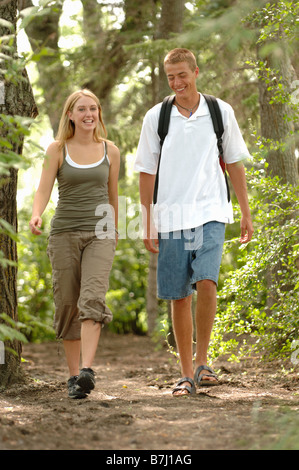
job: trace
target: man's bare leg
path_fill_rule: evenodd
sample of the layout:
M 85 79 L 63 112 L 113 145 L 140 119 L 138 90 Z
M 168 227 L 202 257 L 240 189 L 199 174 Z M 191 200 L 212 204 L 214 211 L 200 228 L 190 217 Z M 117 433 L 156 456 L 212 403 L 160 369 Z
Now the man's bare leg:
M 180 360 L 182 377 L 188 377 L 192 379 L 194 374 L 193 369 L 193 324 L 191 308 L 192 295 L 182 299 L 172 301 L 172 319 L 175 338 Z M 181 390 L 174 393 L 174 395 L 179 395 L 188 394 L 187 390 Z M 181 385 L 191 386 L 189 382 L 186 382 Z
M 205 280 L 197 282 L 197 295 L 196 318 L 196 346 L 195 369 L 196 370 L 198 366 L 207 365 L 207 356 L 210 339 L 215 317 L 217 305 L 217 286 L 212 280 Z M 212 377 L 208 379 L 210 373 L 206 370 L 205 380 L 215 381 L 216 379 Z

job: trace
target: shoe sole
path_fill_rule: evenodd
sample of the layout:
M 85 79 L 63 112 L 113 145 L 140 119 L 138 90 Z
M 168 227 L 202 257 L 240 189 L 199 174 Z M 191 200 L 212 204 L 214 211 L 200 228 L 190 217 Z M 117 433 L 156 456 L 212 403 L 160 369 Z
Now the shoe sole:
M 74 392 L 73 394 L 69 394 L 69 398 L 74 399 L 83 399 L 87 397 L 87 394 L 82 392 Z
M 81 388 L 84 393 L 90 393 L 90 391 L 94 389 L 95 385 L 94 381 L 88 373 L 81 373 L 78 378 L 76 382 L 76 386 L 77 385 Z

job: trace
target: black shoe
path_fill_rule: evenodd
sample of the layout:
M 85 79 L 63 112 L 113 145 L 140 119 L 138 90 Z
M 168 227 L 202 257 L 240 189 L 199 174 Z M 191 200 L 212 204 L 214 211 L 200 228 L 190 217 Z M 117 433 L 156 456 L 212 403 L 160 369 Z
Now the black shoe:
M 76 381 L 76 385 L 80 387 L 81 390 L 85 393 L 90 393 L 90 391 L 94 389 L 95 385 L 95 375 L 94 371 L 90 368 L 84 368 L 82 369 L 81 369 L 78 377 Z
M 75 399 L 79 399 L 86 398 L 87 395 L 86 394 L 81 388 L 81 387 L 76 384 L 76 383 L 78 376 L 71 376 L 68 380 L 67 384 L 68 390 L 68 396 L 71 398 Z

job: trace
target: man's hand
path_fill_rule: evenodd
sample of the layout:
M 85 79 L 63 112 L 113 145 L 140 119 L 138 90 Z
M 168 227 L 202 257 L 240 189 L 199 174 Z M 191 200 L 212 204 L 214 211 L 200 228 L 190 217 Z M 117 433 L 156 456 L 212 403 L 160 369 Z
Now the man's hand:
M 253 225 L 251 220 L 250 211 L 248 199 L 245 170 L 243 163 L 239 162 L 235 162 L 237 163 L 228 164 L 227 168 L 232 184 L 240 206 L 242 216 L 240 225 L 241 231 L 240 243 L 244 244 L 250 241 L 254 232 Z
M 240 223 L 241 228 L 241 232 L 240 243 L 244 244 L 249 242 L 252 238 L 253 233 L 254 231 L 252 222 L 250 217 L 246 217 L 248 218 L 242 216 L 241 221 L 241 225 Z
M 151 238 L 144 238 L 144 244 L 147 250 L 153 253 L 158 253 L 159 251 L 159 247 L 158 249 L 159 243 L 159 242 L 158 238 L 153 239 Z
M 152 218 L 152 203 L 154 188 L 155 179 L 155 175 L 150 174 L 141 172 L 140 175 L 139 187 L 140 189 L 140 197 L 142 209 L 143 229 L 144 232 L 143 235 L 144 244 L 147 250 L 153 253 L 159 253 L 158 245 L 159 247 L 158 235 L 157 231 L 154 225 Z
M 159 251 L 159 243 L 158 234 L 156 229 L 153 224 L 150 224 L 150 227 L 146 229 L 145 227 L 144 230 L 144 236 L 143 238 L 144 244 L 147 250 L 153 253 L 158 253 Z

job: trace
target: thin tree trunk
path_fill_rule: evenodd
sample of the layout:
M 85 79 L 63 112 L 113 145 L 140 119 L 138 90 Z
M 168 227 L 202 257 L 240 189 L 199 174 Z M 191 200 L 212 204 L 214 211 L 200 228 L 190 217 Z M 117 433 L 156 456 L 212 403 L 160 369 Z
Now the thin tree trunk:
M 12 320 L 17 321 L 17 288 L 16 284 L 17 276 L 17 249 L 16 242 L 6 234 L 0 233 L 0 248 L 6 259 L 12 262 L 6 266 L 0 265 L 0 313 L 6 313 Z M 20 116 L 35 117 L 37 114 L 37 110 L 28 78 L 25 69 L 22 72 L 15 76 L 15 80 L 6 81 L 0 72 L 0 81 L 3 85 L 4 93 L 4 98 L 0 105 L 0 114 L 15 116 Z M 17 206 L 16 202 L 17 190 L 17 176 L 18 172 L 16 168 L 10 168 L 9 174 L 0 175 L 0 217 L 11 225 L 15 232 L 17 232 Z M 18 380 L 20 376 L 21 343 L 15 341 L 5 342 L 5 361 L 0 367 L 0 380 L 1 388 Z M 8 22 L 15 27 L 17 12 L 17 0 L 0 4 L 0 17 Z M 13 44 L 6 48 L 6 54 L 10 56 L 10 60 L 4 62 L 4 67 L 9 67 L 11 63 L 17 60 L 16 47 L 16 42 L 14 37 Z M 12 141 L 12 151 L 20 155 L 22 152 L 23 138 L 21 136 L 18 141 Z M 3 37 L 11 34 L 11 30 L 0 25 L 0 36 Z M 9 137 L 5 124 L 0 129 L 0 135 L 5 138 Z
M 42 54 L 36 63 L 39 75 L 38 82 L 43 91 L 45 100 L 43 105 L 46 113 L 49 117 L 54 134 L 55 135 L 57 131 L 59 123 L 61 109 L 68 93 L 66 89 L 68 86 L 68 76 L 71 72 L 63 65 L 58 44 L 59 38 L 59 22 L 62 11 L 62 3 L 55 2 L 55 6 L 48 14 L 38 15 L 29 22 L 26 28 L 26 32 L 33 51 L 38 54 L 43 49 L 48 49 L 48 54 Z M 25 9 L 33 6 L 32 0 L 19 0 L 19 9 Z
M 156 39 L 168 39 L 172 33 L 181 33 L 183 25 L 184 0 L 163 0 L 162 5 L 161 18 L 157 32 Z M 147 300 L 148 332 L 151 335 L 155 326 L 158 313 L 158 302 L 156 294 L 157 290 L 157 283 L 156 279 L 157 273 L 157 267 L 158 255 L 156 254 L 150 253 L 149 273 L 148 277 Z M 158 87 L 153 86 L 153 90 L 157 90 L 157 96 L 153 96 L 153 104 L 160 100 L 169 93 L 169 88 L 165 74 L 163 64 L 163 58 L 161 56 L 159 66 L 159 72 Z M 169 343 L 173 346 L 175 343 L 172 328 L 172 324 L 170 303 L 168 300 L 168 320 L 170 327 L 170 333 L 168 339 Z
M 268 173 L 273 176 L 278 176 L 281 180 L 283 184 L 289 183 L 295 186 L 299 183 L 297 165 L 295 153 L 295 148 L 293 114 L 289 104 L 283 100 L 276 99 L 275 94 L 278 90 L 278 83 L 280 82 L 288 94 L 291 90 L 291 84 L 294 79 L 294 71 L 286 48 L 278 57 L 269 56 L 263 59 L 265 66 L 265 71 L 261 76 L 259 80 L 259 95 L 261 126 L 261 134 L 263 138 L 270 140 L 269 152 L 267 157 L 268 169 Z M 277 148 L 271 150 L 271 142 L 278 143 Z M 267 76 L 268 70 L 272 70 L 270 78 Z M 278 72 L 279 78 L 275 77 Z
M 172 33 L 181 33 L 183 29 L 183 17 L 185 5 L 185 0 L 163 0 L 162 3 L 161 19 L 160 21 L 156 39 L 169 39 Z M 160 56 L 159 73 L 159 99 L 162 100 L 166 95 L 170 93 L 169 87 L 165 73 L 163 63 L 164 57 Z
M 259 95 L 261 126 L 261 136 L 269 141 L 267 158 L 268 168 L 268 174 L 272 177 L 278 176 L 282 184 L 290 184 L 294 186 L 299 184 L 298 170 L 295 152 L 293 113 L 289 103 L 283 99 L 279 100 L 275 95 L 279 89 L 278 84 L 282 84 L 285 91 L 290 94 L 291 88 L 291 84 L 295 77 L 293 68 L 286 47 L 285 50 L 276 56 L 263 57 L 264 65 L 264 70 L 259 79 Z M 276 287 L 280 281 L 278 273 L 282 270 L 282 260 L 277 260 L 276 266 L 269 266 L 268 272 L 266 277 L 268 289 L 267 304 L 268 312 L 271 313 L 271 309 L 277 301 L 277 296 Z M 285 289 L 292 289 L 292 286 L 285 286 Z M 276 76 L 279 70 L 279 82 Z
M 148 334 L 152 335 L 155 329 L 156 324 L 158 307 L 157 294 L 156 278 L 157 268 L 157 262 L 158 258 L 157 254 L 151 253 L 150 252 L 149 263 L 148 285 L 147 290 L 147 304 L 146 302 L 147 318 Z

